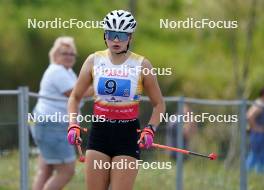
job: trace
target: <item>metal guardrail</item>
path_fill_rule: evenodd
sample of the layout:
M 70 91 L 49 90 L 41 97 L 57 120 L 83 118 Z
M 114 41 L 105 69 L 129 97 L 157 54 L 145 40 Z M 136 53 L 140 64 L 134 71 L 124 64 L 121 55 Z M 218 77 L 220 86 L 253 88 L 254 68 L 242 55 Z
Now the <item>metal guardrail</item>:
M 20 94 L 20 91 L 18 90 L 0 90 L 0 95 L 16 95 Z
M 240 105 L 242 100 L 220 100 L 202 99 L 192 98 L 184 97 L 184 102 L 188 103 L 192 103 L 208 105 L 224 105 L 222 106 L 229 105 Z M 43 98 L 51 100 L 63 101 L 67 101 L 69 99 L 67 98 L 58 97 L 50 96 L 44 96 L 34 92 L 28 92 L 28 96 L 30 97 L 39 98 Z M 19 95 L 21 92 L 18 90 L 0 90 L 0 96 L 5 95 Z M 163 99 L 167 102 L 176 102 L 180 101 L 180 97 L 171 96 L 167 96 Z M 149 101 L 149 98 L 145 96 L 142 96 L 141 100 L 144 101 Z M 247 105 L 251 105 L 255 103 L 252 101 L 245 100 Z M 83 100 L 92 100 L 92 98 L 86 98 Z

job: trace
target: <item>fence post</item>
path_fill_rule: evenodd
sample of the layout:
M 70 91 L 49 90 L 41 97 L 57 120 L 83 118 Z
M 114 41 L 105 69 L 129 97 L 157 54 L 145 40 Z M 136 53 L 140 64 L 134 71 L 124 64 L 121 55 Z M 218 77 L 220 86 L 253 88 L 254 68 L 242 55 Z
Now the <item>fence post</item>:
M 244 98 L 241 102 L 240 107 L 240 114 L 239 112 L 240 118 L 240 123 L 239 121 L 240 127 L 240 165 L 240 190 L 247 190 L 247 177 L 246 160 L 246 145 L 247 147 L 246 138 L 246 131 L 247 121 L 246 116 L 247 102 Z
M 176 173 L 176 190 L 183 190 L 183 154 L 177 153 Z M 177 147 L 179 148 L 183 148 L 183 123 L 182 119 L 178 121 L 176 122 L 178 122 L 176 126 L 177 126 L 175 130 L 178 130 L 176 131 L 177 137 Z M 183 109 L 184 105 L 184 97 L 181 96 L 179 99 L 178 106 L 177 115 L 183 115 L 184 113 Z M 178 117 L 181 118 L 183 117 Z
M 18 124 L 19 130 L 19 145 L 20 165 L 20 190 L 28 190 L 28 169 L 29 149 L 29 132 L 27 122 L 27 117 L 29 104 L 29 100 L 28 91 L 29 93 L 28 87 L 19 87 L 18 89 L 19 93 L 18 98 L 18 116 L 19 126 Z

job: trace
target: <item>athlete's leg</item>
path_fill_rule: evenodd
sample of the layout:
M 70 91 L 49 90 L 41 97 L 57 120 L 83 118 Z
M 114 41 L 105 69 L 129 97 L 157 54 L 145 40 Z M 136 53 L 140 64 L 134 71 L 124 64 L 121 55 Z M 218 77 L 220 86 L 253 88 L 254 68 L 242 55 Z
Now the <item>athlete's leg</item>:
M 39 155 L 38 160 L 38 170 L 36 175 L 32 186 L 32 190 L 39 190 L 43 189 L 44 186 L 47 181 L 52 175 L 53 168 L 52 165 L 46 164 L 43 159 L 41 155 Z
M 86 181 L 87 189 L 92 190 L 108 190 L 110 179 L 109 177 L 110 173 L 110 169 L 106 168 L 100 168 L 100 164 L 104 166 L 104 163 L 108 162 L 107 167 L 110 163 L 111 164 L 111 157 L 101 152 L 93 150 L 87 150 L 86 155 Z
M 54 173 L 53 174 L 46 183 L 44 187 L 44 190 L 59 190 L 63 189 L 63 188 L 70 180 L 73 177 L 74 173 L 75 166 L 75 162 L 70 162 L 72 163 L 62 164 L 55 164 L 53 165 L 54 169 Z
M 121 168 L 123 169 L 113 168 L 111 171 L 110 177 L 111 179 L 111 190 L 124 190 L 124 189 L 128 190 L 132 190 L 138 171 L 138 170 L 136 167 L 136 160 L 138 160 L 134 158 L 129 156 L 116 156 L 112 158 L 112 163 L 114 162 L 126 161 L 128 166 L 130 165 L 132 167 L 130 168 Z M 128 164 L 132 162 L 133 162 L 133 164 Z

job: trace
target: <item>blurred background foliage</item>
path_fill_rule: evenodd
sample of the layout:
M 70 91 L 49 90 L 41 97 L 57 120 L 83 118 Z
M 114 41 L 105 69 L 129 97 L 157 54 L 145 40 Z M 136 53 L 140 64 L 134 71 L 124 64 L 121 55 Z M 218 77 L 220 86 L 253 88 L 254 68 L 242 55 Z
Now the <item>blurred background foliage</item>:
M 231 99 L 242 97 L 255 98 L 262 85 L 264 71 L 263 67 L 264 57 L 263 51 L 264 33 L 264 1 L 250 0 L 212 0 L 148 0 L 136 1 L 135 13 L 138 23 L 138 27 L 133 40 L 133 51 L 147 57 L 155 67 L 171 67 L 173 76 L 158 76 L 162 91 L 165 96 L 176 96 L 181 95 L 200 98 Z M 14 89 L 21 85 L 28 85 L 31 91 L 38 91 L 40 79 L 49 62 L 48 57 L 48 52 L 55 38 L 62 35 L 69 35 L 75 38 L 78 51 L 78 58 L 74 70 L 78 73 L 82 64 L 88 55 L 94 52 L 105 48 L 102 29 L 27 29 L 27 18 L 35 18 L 41 20 L 52 20 L 57 17 L 63 20 L 74 18 L 81 20 L 100 20 L 110 11 L 114 9 L 129 9 L 130 1 L 126 0 L 121 1 L 113 0 L 104 1 L 98 0 L 79 0 L 75 1 L 55 0 L 50 1 L 38 0 L 1 0 L 0 5 L 0 34 L 1 38 L 0 49 L 0 89 Z M 160 29 L 160 19 L 179 20 L 184 20 L 189 17 L 196 19 L 208 18 L 214 20 L 237 20 L 239 25 L 238 29 Z M 243 79 L 245 69 L 247 73 Z M 241 88 L 239 92 L 239 83 Z
M 183 95 L 189 97 L 214 99 L 257 98 L 259 89 L 263 87 L 264 39 L 264 0 L 258 0 L 168 0 L 134 0 L 135 8 L 135 16 L 138 22 L 132 45 L 134 52 L 143 55 L 151 61 L 154 67 L 172 67 L 172 76 L 157 76 L 164 96 L 176 96 Z M 48 53 L 54 41 L 58 36 L 65 35 L 74 36 L 78 51 L 78 57 L 74 70 L 78 73 L 86 57 L 95 51 L 105 49 L 102 29 L 27 29 L 27 19 L 50 20 L 57 18 L 64 20 L 75 18 L 79 20 L 101 20 L 110 11 L 116 9 L 124 9 L 129 10 L 132 0 L 74 0 L 0 0 L 0 89 L 15 89 L 19 86 L 25 85 L 30 87 L 30 91 L 38 91 L 41 78 L 49 63 Z M 207 149 L 217 149 L 222 158 L 218 161 L 226 160 L 225 165 L 216 163 L 209 166 L 207 162 L 201 160 L 188 162 L 185 171 L 186 185 L 187 189 L 194 189 L 198 186 L 204 189 L 215 187 L 223 189 L 236 189 L 238 185 L 238 161 L 231 165 L 232 153 L 239 149 L 239 141 L 238 123 L 233 125 L 220 123 L 216 124 L 200 123 L 199 131 L 190 144 L 191 148 L 200 152 L 207 152 Z M 17 147 L 18 142 L 17 119 L 17 97 L 1 97 L 0 102 L 1 122 L 1 138 L 0 149 Z M 184 20 L 188 18 L 200 19 L 207 18 L 214 20 L 237 20 L 239 27 L 235 29 L 160 29 L 160 19 L 179 20 Z M 136 185 L 138 189 L 152 189 L 159 188 L 162 183 L 165 190 L 175 186 L 174 181 L 175 170 L 173 169 L 167 172 L 157 173 L 142 172 Z M 18 155 L 1 160 L 0 171 L 6 171 L 1 176 L 2 182 L 0 189 L 3 182 L 16 187 L 7 189 L 18 189 Z M 238 113 L 238 107 L 232 106 L 227 107 L 194 104 L 190 105 L 195 113 L 209 112 L 213 114 Z M 83 177 L 80 171 L 71 183 L 70 188 L 83 188 Z M 249 180 L 250 189 L 261 189 L 263 175 Z M 143 123 L 149 117 L 151 109 L 149 103 L 142 102 L 143 113 L 141 117 Z M 177 110 L 177 103 L 167 102 L 167 111 L 172 114 Z M 165 141 L 165 131 L 161 131 L 157 137 L 159 141 Z M 145 183 L 146 179 L 155 176 L 159 176 L 154 183 Z M 31 111 L 36 100 L 30 99 L 30 106 Z M 34 160 L 31 159 L 31 171 L 33 176 Z M 188 183 L 189 178 L 194 179 L 192 183 Z M 236 170 L 232 169 L 236 166 Z

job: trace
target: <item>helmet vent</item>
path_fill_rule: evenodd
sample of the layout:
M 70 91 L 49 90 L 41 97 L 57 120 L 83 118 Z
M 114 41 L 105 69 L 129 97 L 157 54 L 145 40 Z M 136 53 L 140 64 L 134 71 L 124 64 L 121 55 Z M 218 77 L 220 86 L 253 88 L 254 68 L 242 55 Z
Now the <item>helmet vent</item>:
M 107 25 L 111 30 L 112 28 L 109 22 L 107 20 L 106 23 Z
M 131 28 L 135 28 L 136 27 L 136 23 L 134 23 L 132 27 L 131 25 Z
M 119 14 L 119 12 L 117 12 L 117 14 L 120 18 L 124 13 L 124 12 Z
M 116 19 L 113 19 L 113 27 L 116 28 Z
M 126 30 L 131 24 L 130 23 L 126 25 L 123 29 L 124 30 Z
M 119 28 L 120 30 L 123 25 L 125 21 L 126 20 L 122 20 L 120 23 Z

